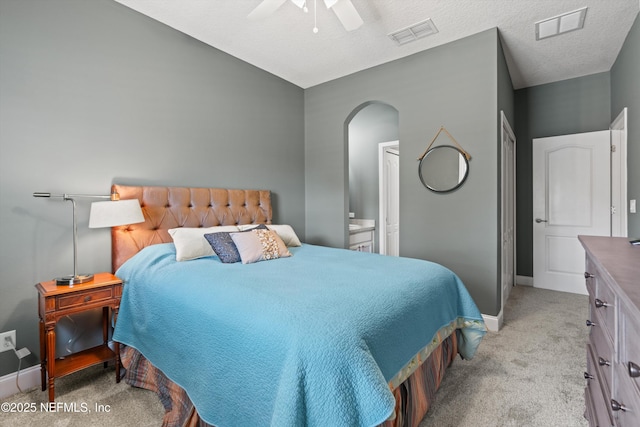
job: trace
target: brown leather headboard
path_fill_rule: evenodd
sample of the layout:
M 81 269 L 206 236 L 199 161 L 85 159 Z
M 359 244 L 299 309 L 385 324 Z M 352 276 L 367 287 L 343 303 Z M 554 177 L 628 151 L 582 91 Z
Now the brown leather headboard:
M 209 227 L 223 225 L 256 224 L 262 223 L 270 224 L 272 220 L 272 210 L 269 190 L 246 190 L 207 188 L 143 186 L 112 185 L 112 191 L 119 193 L 121 199 L 138 199 L 145 219 L 143 223 L 112 228 L 112 268 L 114 272 L 127 260 L 145 247 L 154 244 L 173 242 L 167 229 L 181 227 Z

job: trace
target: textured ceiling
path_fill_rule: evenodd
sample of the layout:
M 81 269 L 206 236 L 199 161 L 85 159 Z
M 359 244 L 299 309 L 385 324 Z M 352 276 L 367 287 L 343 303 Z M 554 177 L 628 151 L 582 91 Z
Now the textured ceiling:
M 317 35 L 312 30 L 314 25 L 313 0 L 307 0 L 311 10 L 306 14 L 289 0 L 269 17 L 258 21 L 248 20 L 247 16 L 262 0 L 114 0 L 238 58 L 272 73 L 303 88 L 309 87 L 465 37 L 495 27 L 499 28 L 513 85 L 517 89 L 607 71 L 611 68 L 640 8 L 640 0 L 351 0 L 365 22 L 361 27 L 351 32 L 346 32 L 333 12 L 325 8 L 322 0 L 317 0 Z M 535 40 L 534 22 L 588 6 L 584 29 L 539 41 Z M 428 18 L 432 19 L 439 33 L 399 47 L 388 38 L 387 34 Z

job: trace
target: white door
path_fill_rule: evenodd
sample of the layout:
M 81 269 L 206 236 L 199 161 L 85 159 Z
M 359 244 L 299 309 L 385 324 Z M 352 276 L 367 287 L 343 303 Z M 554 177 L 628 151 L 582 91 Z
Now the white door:
M 502 282 L 502 308 L 504 308 L 509 296 L 511 289 L 515 283 L 515 184 L 516 180 L 515 165 L 515 137 L 507 120 L 503 113 L 501 113 L 502 121 L 502 184 L 501 205 L 502 227 L 502 266 L 501 270 Z
M 611 133 L 611 143 L 612 147 L 611 154 L 611 210 L 611 222 L 612 224 L 611 235 L 619 237 L 627 237 L 628 233 L 627 198 L 627 109 L 626 106 L 623 110 L 612 123 L 610 127 Z
M 577 238 L 578 235 L 610 235 L 610 131 L 588 133 L 533 139 L 533 235 L 534 287 L 583 294 L 587 294 L 584 278 L 584 251 Z
M 384 143 L 380 144 L 381 149 L 380 194 L 380 228 L 379 232 L 380 248 L 380 253 L 393 256 L 399 256 L 399 150 L 398 141 L 390 143 Z

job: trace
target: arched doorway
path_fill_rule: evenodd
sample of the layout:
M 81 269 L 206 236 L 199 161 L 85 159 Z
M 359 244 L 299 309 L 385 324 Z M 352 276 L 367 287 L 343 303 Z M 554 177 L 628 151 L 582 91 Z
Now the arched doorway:
M 348 196 L 350 219 L 346 222 L 373 221 L 376 225 L 374 232 L 373 252 L 380 252 L 380 229 L 379 224 L 385 219 L 380 217 L 380 183 L 379 166 L 380 144 L 392 141 L 399 141 L 399 111 L 387 103 L 376 101 L 372 101 L 362 104 L 354 109 L 345 122 L 347 129 L 348 165 L 349 187 Z

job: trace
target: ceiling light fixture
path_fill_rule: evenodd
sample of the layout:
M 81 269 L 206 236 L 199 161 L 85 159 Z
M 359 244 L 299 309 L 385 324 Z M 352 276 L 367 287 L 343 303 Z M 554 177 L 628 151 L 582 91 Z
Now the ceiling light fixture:
M 364 22 L 350 0 L 323 0 L 326 7 L 334 12 L 344 27 L 348 31 L 352 31 L 360 27 Z M 254 20 L 266 18 L 274 12 L 288 0 L 263 0 L 247 17 Z M 307 0 L 291 0 L 297 7 L 301 8 L 304 12 L 308 12 Z M 314 25 L 313 32 L 318 33 L 317 20 L 317 0 L 314 0 Z
M 540 40 L 573 31 L 583 28 L 587 9 L 586 7 L 569 12 L 550 18 L 539 21 L 535 23 L 535 28 L 536 40 Z
M 431 19 L 427 19 L 391 33 L 387 36 L 400 45 L 402 45 L 430 35 L 438 33 L 438 31 Z

